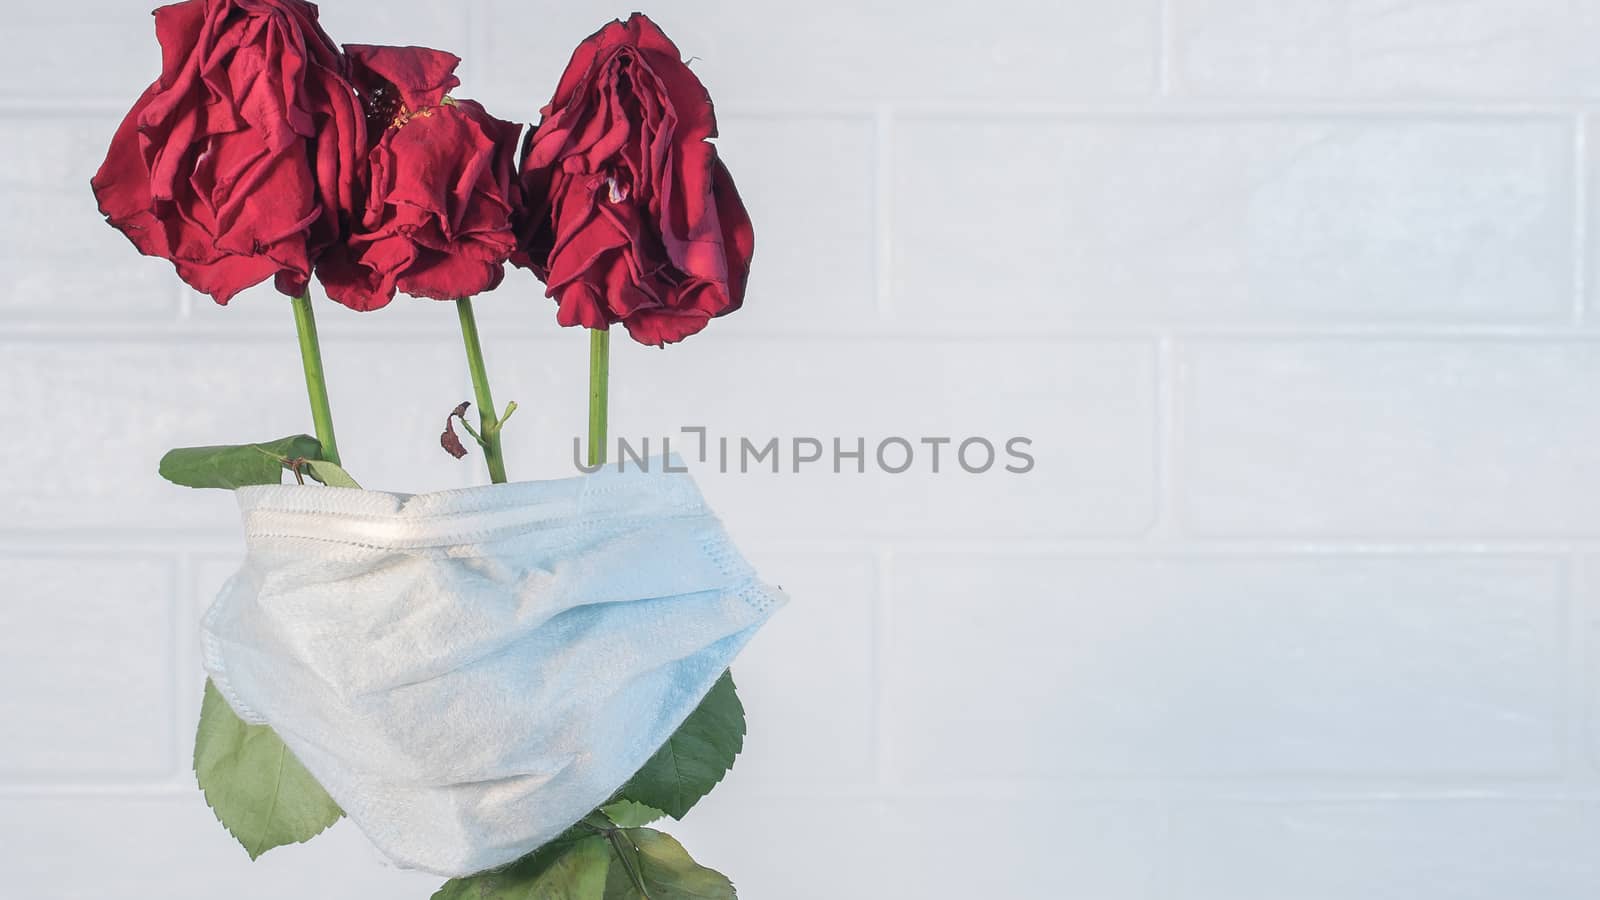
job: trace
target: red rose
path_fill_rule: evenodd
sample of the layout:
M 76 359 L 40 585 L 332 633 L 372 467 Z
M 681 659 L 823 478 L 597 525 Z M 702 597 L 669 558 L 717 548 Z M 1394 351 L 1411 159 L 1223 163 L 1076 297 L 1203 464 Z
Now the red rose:
M 345 76 L 346 61 L 318 24 L 316 5 L 300 0 L 189 0 L 155 10 L 156 29 L 163 56 L 162 74 L 137 101 L 113 137 L 107 158 L 91 182 L 102 211 L 143 253 L 172 260 L 184 281 L 224 304 L 239 291 L 275 275 L 278 291 L 295 296 L 303 292 L 319 252 L 339 237 L 342 213 L 351 207 L 355 165 L 365 141 L 359 103 Z
M 713 106 L 704 86 L 681 60 L 677 48 L 649 18 L 636 13 L 625 23 L 615 20 L 578 46 L 541 121 L 525 144 L 521 175 L 529 214 L 521 226 L 522 249 L 515 261 L 534 270 L 547 283 L 547 295 L 559 300 L 558 322 L 595 328 L 620 320 L 640 343 L 656 345 L 677 341 L 704 328 L 710 318 L 735 311 L 742 303 L 753 247 L 753 229 L 730 176 L 707 139 L 717 135 Z
M 330 298 L 360 311 L 387 306 L 397 289 L 413 296 L 449 300 L 472 296 L 497 286 L 516 243 L 511 221 L 518 196 L 515 157 L 521 126 L 494 118 L 476 103 L 446 96 L 460 82 L 452 73 L 461 60 L 451 54 L 425 48 L 346 45 L 353 78 L 367 112 L 368 160 L 364 202 L 345 242 L 329 250 L 318 263 L 317 273 Z

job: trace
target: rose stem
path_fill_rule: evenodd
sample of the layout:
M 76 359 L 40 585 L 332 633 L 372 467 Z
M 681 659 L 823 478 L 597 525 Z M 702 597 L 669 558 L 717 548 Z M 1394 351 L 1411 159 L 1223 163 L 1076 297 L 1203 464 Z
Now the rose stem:
M 492 483 L 500 484 L 507 481 L 500 436 L 502 421 L 498 419 L 490 388 L 476 322 L 470 298 L 462 297 L 456 303 L 477 405 L 479 409 L 481 442 Z
M 609 356 L 609 332 L 607 328 L 590 330 L 589 438 L 588 449 L 588 466 L 593 467 L 602 465 L 606 459 Z
M 321 447 L 322 458 L 337 465 L 340 461 L 333 425 L 315 320 L 309 293 L 305 293 L 292 299 L 307 389 L 316 436 Z

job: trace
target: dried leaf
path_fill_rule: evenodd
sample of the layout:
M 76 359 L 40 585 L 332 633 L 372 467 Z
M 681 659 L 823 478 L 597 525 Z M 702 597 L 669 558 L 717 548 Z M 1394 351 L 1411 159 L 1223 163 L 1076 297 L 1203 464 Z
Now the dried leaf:
M 463 401 L 447 416 L 445 428 L 441 435 L 440 440 L 442 448 L 454 458 L 460 459 L 467 455 L 467 449 L 454 430 L 454 419 L 461 419 L 465 425 L 464 414 L 471 405 L 469 401 Z

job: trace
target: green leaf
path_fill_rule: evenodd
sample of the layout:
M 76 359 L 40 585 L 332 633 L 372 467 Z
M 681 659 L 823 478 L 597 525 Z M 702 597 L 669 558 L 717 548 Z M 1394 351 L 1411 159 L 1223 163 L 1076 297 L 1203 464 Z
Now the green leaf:
M 736 693 L 730 671 L 725 671 L 698 706 L 668 740 L 618 792 L 618 797 L 660 810 L 680 819 L 723 778 L 741 750 L 745 732 L 744 711 Z
M 615 864 L 610 867 L 606 883 L 606 900 L 614 898 L 631 898 L 647 894 L 647 887 L 643 873 L 639 850 L 633 840 L 619 830 L 606 831 L 605 837 L 611 847 Z
M 648 824 L 666 816 L 665 812 L 628 799 L 621 799 L 601 807 L 601 811 L 609 821 L 620 827 L 636 827 Z
M 606 885 L 605 900 L 736 900 L 737 894 L 730 880 L 719 872 L 696 863 L 677 840 L 664 833 L 646 827 L 619 830 L 615 847 L 619 864 L 624 854 L 631 857 L 630 861 L 637 869 L 631 874 L 621 864 L 611 866 Z
M 587 830 L 575 837 L 569 832 L 505 868 L 449 880 L 432 896 L 432 900 L 603 900 L 612 851 L 604 836 Z
M 239 718 L 208 679 L 195 740 L 194 763 L 197 780 L 217 818 L 254 859 L 273 847 L 307 841 L 342 817 L 340 809 L 269 727 L 248 725 Z M 320 457 L 320 444 L 310 436 L 298 435 L 262 444 L 176 449 L 163 456 L 159 470 L 169 481 L 190 487 L 232 489 L 243 485 L 280 483 L 285 459 Z
M 307 841 L 340 819 L 342 811 L 269 727 L 242 722 L 209 679 L 206 685 L 194 750 L 194 766 L 198 782 L 217 818 L 254 859 L 274 847 Z
M 285 460 L 299 458 L 315 459 L 321 457 L 321 447 L 315 438 L 305 435 L 295 435 L 266 443 L 182 448 L 172 450 L 165 454 L 159 464 L 160 476 L 173 483 L 193 488 L 234 489 L 241 486 L 280 483 Z
M 523 896 L 542 898 L 540 900 L 603 900 L 607 872 L 609 868 L 609 848 L 603 837 L 595 836 L 576 842 L 551 863 L 540 878 L 541 884 L 534 891 Z
M 599 830 L 571 831 L 506 868 L 450 880 L 433 895 L 432 900 L 738 900 L 731 882 L 722 874 L 696 863 L 676 840 L 661 832 L 645 828 L 615 828 Z
M 360 489 L 361 487 L 346 471 L 334 463 L 323 460 L 307 459 L 304 464 L 312 477 L 323 484 L 332 487 Z

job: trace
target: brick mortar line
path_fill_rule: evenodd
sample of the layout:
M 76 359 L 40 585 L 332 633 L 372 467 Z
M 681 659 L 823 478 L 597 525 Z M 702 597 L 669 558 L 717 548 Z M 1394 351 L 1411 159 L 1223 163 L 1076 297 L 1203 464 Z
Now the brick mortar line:
M 1158 323 L 1052 328 L 1040 328 L 1026 334 L 988 329 L 993 326 L 932 328 L 888 322 L 848 331 L 759 330 L 724 336 L 722 341 L 804 344 L 828 342 L 893 342 L 1042 343 L 1133 342 L 1153 344 L 1168 336 L 1176 343 L 1227 341 L 1295 342 L 1300 341 L 1450 341 L 1561 342 L 1588 343 L 1600 340 L 1600 324 L 1558 324 L 1529 326 L 1478 324 L 1235 325 L 1184 326 Z M 192 326 L 175 321 L 169 325 L 149 326 L 130 325 L 124 328 L 78 327 L 66 322 L 43 325 L 17 325 L 0 322 L 0 343 L 64 344 L 188 342 L 206 340 L 236 343 L 284 343 L 286 334 L 274 324 L 225 326 Z M 319 328 L 327 343 L 386 343 L 398 340 L 450 342 L 452 338 L 442 327 L 366 327 L 332 324 Z M 571 335 L 503 327 L 495 331 L 495 340 L 526 342 L 572 342 Z
M 740 539 L 741 547 L 750 553 L 867 558 L 882 553 L 904 556 L 960 554 L 1018 559 L 1159 559 L 1164 560 L 1269 559 L 1395 559 L 1406 560 L 1513 559 L 1558 561 L 1569 556 L 1600 557 L 1600 537 L 1546 541 L 1513 539 L 1477 540 L 1420 539 L 1384 541 L 1364 539 L 1313 541 L 1281 539 L 1205 540 L 1171 539 L 1150 541 L 1098 538 L 1020 539 L 859 536 L 842 538 L 787 538 L 755 535 Z M 153 532 L 148 529 L 113 529 L 86 536 L 81 529 L 64 526 L 61 530 L 25 532 L 0 530 L 0 558 L 53 558 L 168 562 L 186 555 L 202 561 L 233 560 L 243 552 L 243 546 L 233 541 L 239 526 L 235 523 L 219 523 L 216 528 L 188 531 Z
M 1156 35 L 1155 84 L 1157 96 L 1164 101 L 1170 101 L 1177 93 L 1177 76 L 1180 53 L 1176 27 L 1177 11 L 1175 0 L 1158 0 L 1156 11 Z
M 1552 801 L 1600 801 L 1600 790 L 1586 784 L 1575 784 L 1558 776 L 1536 777 L 1496 774 L 1466 775 L 1427 773 L 1388 775 L 1166 775 L 1144 774 L 1106 775 L 1083 774 L 979 780 L 907 780 L 887 786 L 833 781 L 770 781 L 747 788 L 747 797 L 803 800 L 821 797 L 849 801 L 919 801 L 929 799 L 1016 800 L 1043 792 L 1089 800 L 1119 800 L 1137 792 L 1174 801 L 1222 801 L 1251 805 L 1290 805 L 1382 801 L 1386 803 L 1508 803 L 1531 800 Z M 192 782 L 181 779 L 132 781 L 0 781 L 0 796 L 85 797 L 138 799 L 184 796 L 197 789 Z
M 1181 393 L 1182 381 L 1179 366 L 1181 359 L 1175 339 L 1169 333 L 1159 339 L 1155 349 L 1154 414 L 1155 469 L 1154 480 L 1155 499 L 1154 522 L 1148 537 L 1152 541 L 1173 542 L 1183 540 L 1182 507 L 1182 490 L 1178 475 L 1182 458 Z
M 874 579 L 871 614 L 870 667 L 870 696 L 869 769 L 875 790 L 883 790 L 893 784 L 892 757 L 890 750 L 887 705 L 891 683 L 887 657 L 894 610 L 894 572 L 895 558 L 892 550 L 883 547 L 875 555 L 873 569 Z
M 208 554 L 187 551 L 178 553 L 174 568 L 177 581 L 171 601 L 173 608 L 171 634 L 174 645 L 170 660 L 174 669 L 170 692 L 173 714 L 171 730 L 174 747 L 174 770 L 170 780 L 180 782 L 193 777 L 193 753 L 197 721 L 191 718 L 191 712 L 198 716 L 200 697 L 192 696 L 193 678 L 202 671 L 201 661 L 193 651 L 194 635 L 198 628 L 194 618 L 197 607 L 197 560 Z
M 872 232 L 874 240 L 873 255 L 877 327 L 884 327 L 894 319 L 893 267 L 894 263 L 893 224 L 894 191 L 893 168 L 893 109 L 885 105 L 877 110 L 873 122 L 873 157 L 872 161 L 873 213 Z
M 1569 745 L 1575 757 L 1571 762 L 1574 777 L 1582 783 L 1600 788 L 1600 710 L 1600 687 L 1591 676 L 1597 671 L 1600 631 L 1600 585 L 1595 581 L 1596 559 L 1575 553 L 1568 560 L 1567 570 L 1570 605 L 1568 623 L 1570 652 L 1574 655 L 1567 685 L 1566 708 L 1570 710 L 1574 730 Z
M 896 120 L 1070 120 L 1239 121 L 1265 121 L 1318 119 L 1431 122 L 1451 122 L 1460 120 L 1521 122 L 1566 120 L 1573 116 L 1600 111 L 1600 100 L 1499 102 L 1470 100 L 1432 102 L 1421 99 L 1359 101 L 1335 99 L 1232 101 L 1176 96 L 1117 102 L 952 103 L 896 99 Z
M 1563 766 L 1569 780 L 1581 780 L 1592 770 L 1585 762 L 1590 755 L 1587 722 L 1588 691 L 1584 681 L 1587 671 L 1585 636 L 1592 622 L 1584 606 L 1579 574 L 1582 558 L 1578 553 L 1563 558 L 1560 574 L 1563 618 L 1561 640 L 1562 665 L 1559 682 L 1555 687 L 1556 701 L 1559 705 Z
M 833 119 L 871 121 L 886 103 L 898 109 L 897 118 L 989 118 L 1169 116 L 1177 118 L 1231 118 L 1236 117 L 1301 118 L 1306 116 L 1404 118 L 1554 118 L 1600 111 L 1600 97 L 1533 97 L 1515 98 L 1462 96 L 1444 99 L 1399 95 L 1386 98 L 1323 96 L 1246 96 L 1226 97 L 1176 93 L 1165 96 L 1153 93 L 1143 96 L 1062 98 L 1054 100 L 1017 101 L 1008 97 L 953 101 L 944 98 L 885 95 L 836 104 L 818 104 L 780 100 L 764 105 L 718 104 L 719 118 L 730 120 L 782 120 Z M 0 118 L 58 119 L 119 118 L 126 114 L 135 96 L 121 97 L 73 96 L 61 97 L 0 97 Z
M 1589 325 L 1587 312 L 1590 274 L 1590 257 L 1591 227 L 1590 215 L 1592 184 L 1589 155 L 1589 115 L 1576 115 L 1573 124 L 1573 186 L 1574 198 L 1572 232 L 1573 296 L 1572 321 L 1579 328 Z

